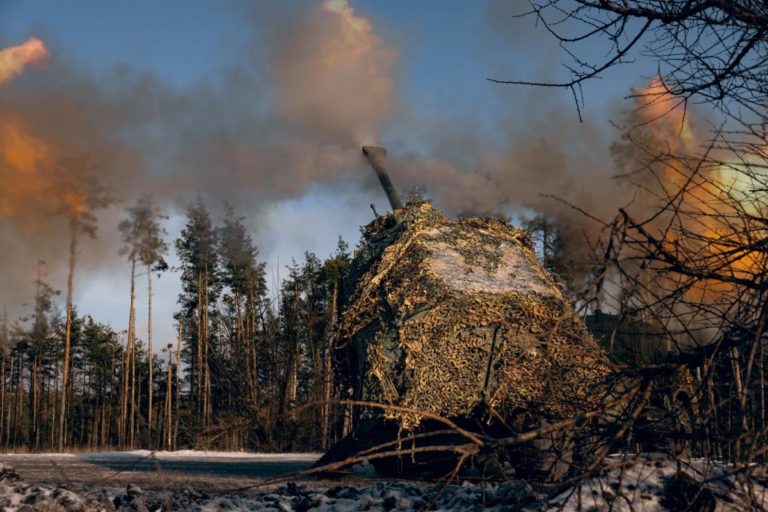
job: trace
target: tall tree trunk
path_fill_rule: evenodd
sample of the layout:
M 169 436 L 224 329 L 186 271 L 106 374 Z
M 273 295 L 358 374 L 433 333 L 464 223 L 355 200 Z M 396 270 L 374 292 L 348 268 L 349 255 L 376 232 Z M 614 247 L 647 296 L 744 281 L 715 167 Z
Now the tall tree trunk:
M 44 425 L 49 425 L 49 407 L 50 395 L 49 391 L 50 387 L 50 381 L 45 371 L 42 371 L 41 384 L 41 423 Z M 44 446 L 50 446 L 50 440 L 44 435 L 44 431 L 42 428 L 38 430 L 38 437 L 36 443 L 39 449 Z
M 58 416 L 59 418 L 58 406 L 60 403 L 60 395 L 59 397 L 60 389 L 60 371 L 61 361 L 57 359 L 54 363 L 54 373 L 51 385 L 52 395 L 51 407 L 52 427 L 50 444 L 53 449 L 58 443 Z
M 298 375 L 299 359 L 298 354 L 298 340 L 294 339 L 292 342 L 291 353 L 289 363 L 285 402 L 291 420 L 296 420 L 295 413 L 298 384 Z
M 132 364 L 131 366 L 134 336 L 133 324 L 135 293 L 135 257 L 131 256 L 131 260 L 129 318 L 127 333 L 126 348 L 122 355 L 123 362 L 122 369 L 123 378 L 122 379 L 123 385 L 121 390 L 120 419 L 120 424 L 118 428 L 119 434 L 119 442 L 122 447 L 128 447 L 130 436 L 130 431 L 129 426 L 132 420 L 128 413 L 133 414 L 130 407 Z
M 196 346 L 197 356 L 197 371 L 193 373 L 195 377 L 195 391 L 196 401 L 195 406 L 196 420 L 201 423 L 202 402 L 203 362 L 203 344 L 204 336 L 203 331 L 204 319 L 203 310 L 204 306 L 203 295 L 203 273 L 198 274 L 198 290 L 197 333 L 197 342 Z
M 17 442 L 23 442 L 23 392 L 24 388 L 23 383 L 23 357 L 20 355 L 17 360 L 17 366 L 16 391 L 17 395 L 15 401 L 16 406 L 14 424 L 14 449 L 17 445 Z
M 263 336 L 257 336 L 257 307 L 255 297 L 255 293 L 251 291 L 252 296 L 251 300 L 250 313 L 251 317 L 250 322 L 250 333 L 253 374 L 252 378 L 255 389 L 254 396 L 257 404 L 261 396 L 261 390 L 259 378 L 259 370 L 260 360 L 258 356 L 258 351 L 257 340 L 264 340 Z M 262 335 L 264 335 L 264 330 L 265 322 L 261 308 L 259 306 L 258 311 L 261 322 L 262 330 Z
M 746 386 L 744 382 L 741 367 L 741 355 L 738 347 L 733 347 L 730 352 L 730 356 L 732 367 L 733 377 L 733 381 L 735 385 L 737 403 L 738 405 L 738 420 L 743 434 L 749 430 L 748 423 L 748 415 L 746 409 Z M 735 442 L 736 456 L 740 456 L 741 441 L 737 438 Z
M 334 280 L 331 304 L 329 309 L 328 330 L 326 336 L 326 343 L 323 370 L 323 404 L 321 409 L 322 413 L 321 421 L 322 425 L 322 431 L 321 442 L 323 450 L 327 450 L 330 445 L 329 439 L 331 411 L 332 409 L 330 402 L 332 398 L 333 386 L 332 354 L 336 330 L 337 314 L 338 289 L 339 285 L 338 280 Z
M 122 354 L 123 363 L 122 366 L 122 382 L 120 410 L 120 423 L 118 427 L 120 445 L 124 448 L 128 446 L 130 437 L 130 431 L 129 426 L 132 420 L 128 413 L 132 414 L 132 409 L 130 409 L 131 383 L 131 365 L 134 335 L 133 330 L 133 323 L 135 292 L 135 257 L 131 257 L 131 266 L 129 316 L 126 344 L 126 347 Z
M 35 411 L 36 415 L 36 421 L 34 445 L 35 449 L 39 450 L 41 441 L 41 433 L 43 429 L 41 425 L 44 425 L 45 419 L 42 412 L 45 391 L 44 388 L 45 379 L 43 373 L 42 364 L 38 356 L 36 363 L 36 378 L 38 389 L 36 401 L 37 403 Z
M 38 374 L 37 370 L 38 362 L 38 357 L 35 352 L 30 368 L 30 393 L 29 398 L 30 416 L 30 424 L 28 444 L 30 450 L 36 449 L 35 440 L 37 437 L 38 423 Z
M 69 263 L 69 268 L 67 282 L 66 317 L 64 357 L 62 376 L 62 383 L 61 402 L 59 414 L 59 426 L 58 449 L 60 452 L 64 450 L 66 434 L 67 399 L 68 388 L 71 342 L 71 333 L 73 290 L 73 286 L 77 247 L 77 235 L 78 225 L 77 220 L 71 219 L 70 224 L 71 236 L 70 240 Z
M 5 445 L 6 449 L 10 449 L 11 431 L 11 426 L 13 407 L 13 395 L 14 397 L 13 379 L 14 357 L 12 352 L 10 356 L 9 372 L 8 381 L 9 379 L 8 400 L 8 411 L 6 416 L 5 437 Z
M 253 285 L 251 277 L 249 278 L 248 289 L 245 308 L 244 328 L 246 357 L 247 363 L 247 382 L 249 398 L 252 403 L 257 403 L 258 371 L 255 345 L 256 336 L 255 329 L 255 323 L 251 320 L 255 317 L 254 308 Z
M 121 370 L 120 407 L 117 429 L 118 429 L 118 445 L 121 447 L 125 447 L 125 433 L 127 430 L 127 405 L 128 383 L 128 337 L 126 337 L 126 346 L 124 350 L 121 350 L 120 356 L 121 360 Z
M 290 420 L 295 420 L 295 411 L 298 381 L 299 357 L 299 351 L 298 326 L 299 322 L 298 315 L 298 310 L 299 306 L 298 301 L 299 294 L 298 283 L 294 282 L 294 303 L 290 312 L 292 327 L 289 331 L 288 366 L 286 370 L 285 389 L 280 409 L 281 414 L 287 410 Z
M 5 400 L 6 374 L 6 356 L 4 348 L 0 348 L 0 444 L 2 441 L 4 433 L 5 435 L 4 420 L 6 411 Z
M 104 415 L 102 423 L 102 429 L 101 446 L 105 446 L 110 443 L 109 439 L 112 439 L 111 434 L 111 428 L 112 420 L 108 421 L 107 418 L 113 417 L 107 415 L 107 409 L 111 410 L 112 399 L 108 402 L 110 407 L 105 407 L 103 413 Z M 113 350 L 111 368 L 110 375 L 112 379 L 114 377 L 117 361 L 117 355 Z M 115 386 L 113 386 L 110 395 L 114 397 Z M 117 440 L 118 445 L 122 444 L 122 439 Z M 119 417 L 117 421 L 122 421 Z
M 180 401 L 181 397 L 180 380 L 180 361 L 182 345 L 182 317 L 180 313 L 179 321 L 176 360 L 175 376 L 176 392 L 176 396 L 174 420 L 173 439 L 173 449 L 177 449 L 177 444 L 179 424 Z
M 152 419 L 153 405 L 153 375 L 152 352 L 152 292 L 151 265 L 147 264 L 148 288 L 148 330 L 147 334 L 148 348 L 148 408 L 147 435 L 147 448 L 152 450 L 152 427 L 153 423 Z
M 131 366 L 132 370 L 131 379 L 131 408 L 133 412 L 131 415 L 131 447 L 136 447 L 136 436 L 141 426 L 141 375 L 137 376 L 138 370 L 135 365 L 142 363 L 136 347 L 136 339 L 134 336 L 133 345 L 133 355 L 131 359 Z M 136 327 L 136 311 L 133 312 L 134 322 L 134 330 Z
M 135 438 L 136 406 L 135 396 L 136 372 L 136 346 L 135 323 L 135 258 L 132 258 L 131 281 L 129 320 L 128 334 L 129 340 L 129 352 L 128 356 L 129 374 L 129 393 L 128 397 L 130 410 L 129 421 L 128 442 L 128 446 L 134 448 Z
M 202 330 L 203 338 L 203 368 L 204 372 L 203 391 L 203 425 L 208 427 L 211 414 L 210 413 L 211 386 L 209 356 L 209 337 L 208 298 L 208 271 L 207 264 L 203 277 L 203 312 L 202 310 L 203 322 Z
M 80 416 L 80 434 L 78 442 L 78 446 L 82 446 L 85 442 L 86 422 L 86 418 L 88 413 L 87 409 L 87 405 L 89 401 L 89 387 L 87 381 L 91 380 L 87 378 L 89 374 L 87 366 L 83 368 L 82 377 L 83 390 L 81 396 L 82 409 Z M 73 374 L 73 383 L 76 381 Z
M 173 395 L 172 372 L 173 353 L 171 348 L 169 348 L 169 354 L 167 366 L 168 366 L 167 373 L 167 386 L 165 410 L 166 420 L 166 443 L 165 441 L 166 450 L 172 450 L 172 399 Z
M 759 370 L 760 402 L 760 429 L 764 430 L 766 426 L 765 423 L 766 416 L 765 389 L 766 382 L 765 381 L 765 363 L 764 342 L 761 340 L 757 340 L 760 345 L 760 357 L 759 355 L 760 363 Z
M 127 340 L 126 343 L 126 348 L 120 351 L 120 377 L 119 400 L 119 408 L 117 422 L 117 444 L 120 448 L 124 446 L 124 436 L 126 420 L 125 411 L 125 401 L 124 401 L 126 386 L 126 363 L 127 359 L 126 355 L 127 351 Z

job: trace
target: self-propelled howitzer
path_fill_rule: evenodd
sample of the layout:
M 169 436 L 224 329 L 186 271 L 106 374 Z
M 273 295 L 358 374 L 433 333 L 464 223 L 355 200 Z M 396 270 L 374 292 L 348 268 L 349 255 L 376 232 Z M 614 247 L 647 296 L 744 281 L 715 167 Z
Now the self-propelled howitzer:
M 602 397 L 595 391 L 610 372 L 607 356 L 593 339 L 554 279 L 538 261 L 529 234 L 496 217 L 448 220 L 427 201 L 402 204 L 383 167 L 383 150 L 363 149 L 377 173 L 394 210 L 365 226 L 362 241 L 344 280 L 344 306 L 336 337 L 338 379 L 356 400 L 399 406 L 409 410 L 356 409 L 354 417 L 358 426 L 375 421 L 388 423 L 401 432 L 422 428 L 429 414 L 471 423 L 494 416 L 509 427 L 522 431 L 547 422 L 573 417 L 596 406 Z

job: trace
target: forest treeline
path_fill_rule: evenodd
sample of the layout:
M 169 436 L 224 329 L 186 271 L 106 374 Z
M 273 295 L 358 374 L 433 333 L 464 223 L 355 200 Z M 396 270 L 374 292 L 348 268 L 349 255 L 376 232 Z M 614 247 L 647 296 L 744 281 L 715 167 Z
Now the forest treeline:
M 333 384 L 330 343 L 336 318 L 341 276 L 350 259 L 348 247 L 340 238 L 336 253 L 323 260 L 311 253 L 289 266 L 287 275 L 270 298 L 265 277 L 265 266 L 240 217 L 229 207 L 221 225 L 215 226 L 201 198 L 186 209 L 186 225 L 173 246 L 181 265 L 176 269 L 182 284 L 175 321 L 178 340 L 161 347 L 152 345 L 152 281 L 169 268 L 164 259 L 170 249 L 162 222 L 164 217 L 146 196 L 129 209 L 119 228 L 124 244 L 119 253 L 126 257 L 131 279 L 127 330 L 120 332 L 69 305 L 64 313 L 56 305 L 57 290 L 45 280 L 44 263 L 39 264 L 34 299 L 27 315 L 12 321 L 4 314 L 0 321 L 0 450 L 24 450 L 130 448 L 177 449 L 190 447 L 235 450 L 291 450 L 324 449 L 344 433 L 344 413 L 326 403 L 338 393 Z M 147 308 L 147 332 L 136 331 L 136 309 Z M 146 287 L 146 304 L 136 300 L 137 287 Z
M 203 449 L 269 451 L 325 450 L 350 431 L 353 412 L 337 403 L 350 395 L 342 375 L 334 371 L 334 332 L 345 300 L 345 271 L 353 257 L 347 244 L 340 238 L 335 253 L 322 260 L 310 252 L 289 266 L 285 277 L 270 294 L 264 265 L 242 219 L 230 207 L 216 226 L 201 199 L 187 207 L 185 227 L 172 243 L 162 225 L 165 217 L 146 196 L 127 209 L 119 228 L 123 243 L 119 251 L 131 276 L 124 331 L 100 323 L 71 304 L 74 261 L 71 251 L 65 310 L 57 306 L 59 292 L 45 278 L 44 264 L 40 262 L 29 314 L 15 320 L 0 315 L 0 450 Z M 755 263 L 747 268 L 753 278 L 736 287 L 730 274 L 692 273 L 697 279 L 722 280 L 728 287 L 704 287 L 696 281 L 682 292 L 677 287 L 668 292 L 674 304 L 708 312 L 707 323 L 662 315 L 674 308 L 659 309 L 641 302 L 649 295 L 647 270 L 615 272 L 618 315 L 599 314 L 599 304 L 580 296 L 581 283 L 601 282 L 607 263 L 586 277 L 557 222 L 538 215 L 524 222 L 545 267 L 559 278 L 568 297 L 585 307 L 588 325 L 631 379 L 656 385 L 637 408 L 646 410 L 615 446 L 640 450 L 660 450 L 659 442 L 668 443 L 672 450 L 725 459 L 750 458 L 750 445 L 763 446 L 766 424 L 765 300 L 751 300 L 750 290 L 765 291 L 762 253 L 743 241 L 738 243 Z M 152 281 L 170 269 L 182 282 L 174 321 L 178 334 L 172 344 L 152 345 Z M 639 251 L 632 245 L 623 260 L 601 248 L 612 264 L 634 265 Z M 745 308 L 742 315 L 712 314 L 712 308 L 735 305 Z M 146 307 L 147 329 L 137 330 L 136 310 Z M 670 284 L 668 268 L 658 269 L 659 291 Z M 71 223 L 75 249 L 83 217 Z M 171 270 L 164 259 L 173 249 L 179 264 Z M 652 262 L 658 242 L 651 240 L 645 261 Z M 677 344 L 700 339 L 689 352 Z M 657 347 L 668 345 L 674 350 L 658 353 Z M 715 219 L 734 220 L 728 211 Z M 754 230 L 764 234 L 762 220 Z M 757 344 L 744 344 L 752 335 Z M 691 254 L 702 253 L 696 245 Z

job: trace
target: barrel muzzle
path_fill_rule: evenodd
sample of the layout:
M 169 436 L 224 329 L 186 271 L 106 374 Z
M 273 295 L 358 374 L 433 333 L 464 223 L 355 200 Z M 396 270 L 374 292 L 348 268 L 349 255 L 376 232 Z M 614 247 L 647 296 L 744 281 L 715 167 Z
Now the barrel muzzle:
M 385 168 L 385 164 L 387 152 L 385 148 L 374 146 L 363 146 L 362 151 L 371 166 L 376 173 L 380 183 L 388 199 L 393 211 L 399 209 L 403 208 L 403 204 L 396 189 Z

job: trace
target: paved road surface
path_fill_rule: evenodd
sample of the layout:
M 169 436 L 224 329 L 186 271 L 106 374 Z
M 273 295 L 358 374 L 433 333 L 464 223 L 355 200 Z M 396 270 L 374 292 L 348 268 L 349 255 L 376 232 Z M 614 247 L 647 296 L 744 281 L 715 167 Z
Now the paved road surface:
M 123 452 L 103 452 L 71 455 L 47 454 L 0 454 L 0 462 L 11 464 L 25 481 L 52 485 L 77 484 L 122 487 L 129 483 L 151 490 L 159 490 L 190 485 L 199 490 L 218 491 L 256 485 L 267 479 L 308 468 L 320 456 L 311 454 L 301 455 L 292 454 L 280 455 L 244 455 L 240 457 L 208 455 L 192 456 L 188 455 L 175 457 L 171 454 L 161 454 L 154 456 L 147 453 Z M 312 481 L 311 486 L 323 486 L 321 481 Z

